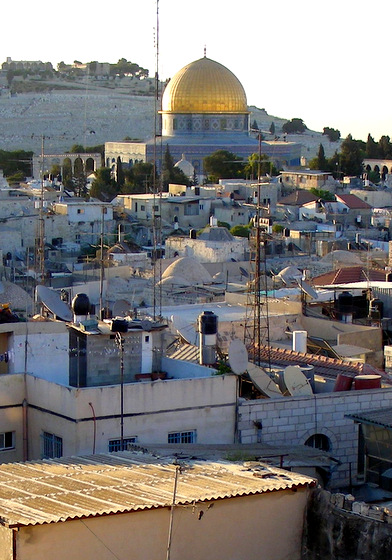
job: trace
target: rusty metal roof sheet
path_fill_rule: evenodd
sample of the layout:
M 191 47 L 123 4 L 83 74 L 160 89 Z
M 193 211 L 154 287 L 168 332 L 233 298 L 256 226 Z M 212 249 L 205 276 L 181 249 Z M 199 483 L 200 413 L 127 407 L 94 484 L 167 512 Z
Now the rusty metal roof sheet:
M 176 503 L 182 505 L 200 501 L 207 501 L 312 486 L 315 482 L 312 478 L 258 463 L 249 465 L 225 462 L 190 461 L 179 466 L 166 458 L 157 459 L 151 455 L 132 452 L 119 453 L 5 464 L 0 465 L 0 523 L 8 527 L 43 524 L 93 516 L 97 516 L 170 506 L 172 502 L 176 469 L 180 469 L 176 498 Z

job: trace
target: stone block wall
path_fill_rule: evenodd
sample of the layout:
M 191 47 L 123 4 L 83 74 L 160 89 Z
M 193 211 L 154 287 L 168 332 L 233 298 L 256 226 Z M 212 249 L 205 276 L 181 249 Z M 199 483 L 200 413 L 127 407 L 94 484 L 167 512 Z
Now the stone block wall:
M 353 560 L 387 560 L 391 559 L 392 533 L 392 511 L 382 506 L 355 501 L 353 495 L 333 494 L 319 488 L 313 491 L 308 504 L 304 535 L 302 556 L 302 560 L 334 560 L 338 559 Z
M 279 399 L 261 399 L 249 401 L 244 401 L 239 404 L 238 430 L 241 443 L 255 443 L 259 442 L 275 445 L 303 445 L 310 436 L 317 434 L 322 434 L 328 437 L 330 444 L 330 454 L 341 463 L 333 471 L 330 483 L 331 488 L 348 484 L 350 465 L 353 478 L 357 474 L 358 436 L 358 426 L 353 420 L 346 418 L 346 414 L 353 414 L 367 410 L 373 410 L 390 406 L 392 395 L 392 388 L 388 389 L 379 389 L 318 394 L 310 397 L 286 397 Z

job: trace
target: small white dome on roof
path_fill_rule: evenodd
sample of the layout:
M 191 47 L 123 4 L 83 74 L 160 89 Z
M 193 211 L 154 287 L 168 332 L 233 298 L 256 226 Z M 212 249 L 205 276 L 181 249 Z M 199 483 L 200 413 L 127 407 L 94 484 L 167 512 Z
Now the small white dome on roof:
M 185 158 L 185 154 L 182 154 L 182 158 L 173 166 L 178 168 L 183 172 L 186 177 L 191 178 L 194 176 L 195 169 L 194 168 L 192 164 Z
M 188 257 L 181 257 L 173 262 L 163 273 L 162 278 L 174 277 L 181 278 L 190 282 L 191 285 L 206 283 L 212 283 L 212 277 L 204 267 L 195 259 Z

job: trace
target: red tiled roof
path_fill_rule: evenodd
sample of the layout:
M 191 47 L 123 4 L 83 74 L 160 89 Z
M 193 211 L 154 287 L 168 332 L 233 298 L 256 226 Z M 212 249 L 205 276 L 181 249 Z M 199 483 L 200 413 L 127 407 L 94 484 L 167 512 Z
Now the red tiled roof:
M 368 281 L 386 281 L 386 272 L 379 269 L 367 269 L 360 266 L 354 267 L 346 267 L 337 269 L 312 278 L 312 284 L 315 286 L 331 285 L 333 284 L 337 285 L 349 283 Z
M 351 209 L 368 209 L 372 208 L 372 206 L 355 195 L 351 194 L 344 194 L 340 195 L 336 195 L 337 200 L 342 202 Z

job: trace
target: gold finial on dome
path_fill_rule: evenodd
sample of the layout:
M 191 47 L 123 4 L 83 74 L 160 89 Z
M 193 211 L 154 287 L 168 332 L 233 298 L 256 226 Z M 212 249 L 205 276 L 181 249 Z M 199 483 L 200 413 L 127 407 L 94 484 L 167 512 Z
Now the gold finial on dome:
M 204 45 L 204 58 L 206 58 L 206 45 Z
M 243 86 L 235 75 L 224 66 L 204 56 L 204 57 L 187 65 L 177 72 L 167 85 L 162 98 L 162 113 L 210 114 L 221 113 L 249 114 L 246 96 Z

